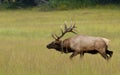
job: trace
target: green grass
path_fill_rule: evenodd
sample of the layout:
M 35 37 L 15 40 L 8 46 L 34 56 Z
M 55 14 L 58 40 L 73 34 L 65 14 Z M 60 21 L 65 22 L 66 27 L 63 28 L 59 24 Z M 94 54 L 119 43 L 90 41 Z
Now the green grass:
M 43 12 L 26 10 L 6 11 L 1 11 L 0 14 L 0 75 L 119 75 L 120 73 L 119 69 L 120 69 L 119 64 L 120 66 L 120 39 L 119 41 L 120 33 L 120 10 L 114 9 L 78 9 L 80 10 L 59 11 Z M 111 40 L 110 47 L 109 45 L 110 50 L 114 51 L 114 54 L 112 58 L 109 62 L 105 61 L 99 54 L 95 55 L 85 54 L 84 59 L 80 59 L 78 55 L 72 60 L 69 59 L 70 54 L 62 54 L 54 50 L 48 50 L 45 46 L 53 40 L 51 36 L 52 33 L 60 34 L 60 30 L 59 30 L 61 26 L 66 20 L 70 25 L 71 20 L 76 23 L 77 28 L 77 32 L 80 34 L 84 34 L 88 35 L 105 37 Z M 74 34 L 68 34 L 63 38 L 74 36 Z

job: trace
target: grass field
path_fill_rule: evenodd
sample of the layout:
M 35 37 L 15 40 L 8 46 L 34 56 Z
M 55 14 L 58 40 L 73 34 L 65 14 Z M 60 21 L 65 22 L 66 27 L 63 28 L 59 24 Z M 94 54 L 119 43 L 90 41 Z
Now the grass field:
M 80 10 L 59 11 L 43 12 L 32 10 L 24 10 L 4 11 L 0 11 L 0 75 L 120 75 L 120 38 L 120 10 L 116 9 L 78 9 Z M 51 37 L 51 33 L 61 34 L 60 33 L 60 26 L 66 21 L 67 21 L 69 25 L 71 20 L 75 23 L 76 23 L 77 28 L 77 32 L 80 34 L 84 34 L 88 35 L 105 37 L 111 40 L 111 42 L 109 48 L 110 50 L 114 51 L 114 53 L 112 59 L 108 62 L 102 58 L 99 54 L 95 55 L 87 54 L 86 53 L 82 60 L 77 56 L 71 60 L 69 58 L 70 54 L 61 54 L 61 53 L 54 50 L 48 50 L 45 46 L 54 39 Z M 68 34 L 63 38 L 74 36 L 74 34 Z

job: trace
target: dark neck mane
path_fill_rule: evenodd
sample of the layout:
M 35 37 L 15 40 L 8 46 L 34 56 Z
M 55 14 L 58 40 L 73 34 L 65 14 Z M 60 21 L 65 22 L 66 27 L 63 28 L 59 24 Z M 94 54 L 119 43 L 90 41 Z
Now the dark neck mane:
M 57 48 L 56 49 L 56 50 L 61 52 L 64 53 L 69 53 L 74 51 L 69 47 L 65 46 L 64 42 L 62 40 L 61 43 L 59 47 Z

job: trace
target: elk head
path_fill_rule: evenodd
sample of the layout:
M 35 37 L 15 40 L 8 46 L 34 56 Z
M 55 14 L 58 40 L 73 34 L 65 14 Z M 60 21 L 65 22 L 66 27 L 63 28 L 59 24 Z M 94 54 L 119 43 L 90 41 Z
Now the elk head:
M 67 27 L 66 23 L 65 25 L 64 23 L 64 30 L 61 29 L 61 33 L 63 33 L 59 36 L 55 34 L 53 35 L 52 33 L 52 37 L 56 40 L 53 41 L 49 44 L 47 46 L 48 49 L 53 49 L 60 50 L 62 47 L 62 40 L 60 40 L 66 33 L 71 32 L 76 34 L 77 33 L 73 31 L 74 29 L 75 28 L 76 28 L 75 24 L 70 26 L 71 27 Z

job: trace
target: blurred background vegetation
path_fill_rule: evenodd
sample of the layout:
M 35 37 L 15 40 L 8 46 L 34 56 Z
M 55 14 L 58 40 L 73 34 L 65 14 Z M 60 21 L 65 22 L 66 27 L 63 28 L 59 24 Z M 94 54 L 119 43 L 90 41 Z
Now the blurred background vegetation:
M 0 9 L 16 9 L 25 8 L 34 7 L 38 7 L 42 10 L 65 10 L 72 9 L 83 8 L 90 7 L 103 6 L 107 5 L 112 6 L 110 5 L 119 7 L 120 5 L 120 0 L 0 0 Z

